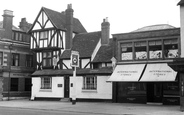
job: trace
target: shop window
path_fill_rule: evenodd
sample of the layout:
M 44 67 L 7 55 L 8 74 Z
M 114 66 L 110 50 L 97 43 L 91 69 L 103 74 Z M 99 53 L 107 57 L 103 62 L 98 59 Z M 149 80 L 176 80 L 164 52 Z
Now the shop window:
M 0 65 L 3 65 L 3 52 L 0 52 Z
M 97 77 L 95 76 L 87 76 L 83 77 L 83 89 L 90 90 L 96 90 L 97 88 Z
M 11 78 L 10 91 L 18 91 L 18 80 L 20 79 L 16 78 Z
M 176 39 L 167 39 L 169 40 L 164 40 L 164 57 L 167 58 L 177 58 L 178 56 L 178 40 Z
M 128 42 L 130 43 L 122 43 L 121 46 L 121 60 L 132 60 L 133 58 L 132 44 L 132 42 Z
M 145 83 L 119 83 L 117 84 L 118 88 L 118 92 L 117 90 L 119 97 L 123 96 L 132 95 L 146 95 L 146 87 Z
M 139 42 L 135 42 L 135 58 L 136 60 L 140 60 L 147 59 L 147 52 L 146 41 L 143 41 Z
M 162 41 L 160 40 L 155 40 L 153 41 L 149 41 L 149 59 L 158 59 L 162 58 Z
M 52 87 L 52 78 L 50 77 L 42 77 L 41 80 L 41 89 L 51 89 Z
M 19 66 L 19 54 L 13 53 L 12 54 L 12 66 Z
M 52 65 L 52 53 L 50 52 L 43 52 L 43 57 L 42 55 L 43 59 L 43 61 L 42 59 L 43 63 L 42 61 L 43 67 L 51 67 Z

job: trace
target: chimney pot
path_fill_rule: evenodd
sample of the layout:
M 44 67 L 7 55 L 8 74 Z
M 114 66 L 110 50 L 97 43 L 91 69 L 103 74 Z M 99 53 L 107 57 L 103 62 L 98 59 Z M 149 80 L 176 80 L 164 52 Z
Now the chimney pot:
M 9 10 L 4 10 L 4 15 L 14 16 L 13 15 L 13 11 Z

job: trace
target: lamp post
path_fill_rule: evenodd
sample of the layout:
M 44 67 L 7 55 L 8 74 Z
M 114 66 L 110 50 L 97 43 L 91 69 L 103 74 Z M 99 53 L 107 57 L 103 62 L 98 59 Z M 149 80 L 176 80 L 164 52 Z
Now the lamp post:
M 11 52 L 13 48 L 13 44 L 11 43 L 9 46 L 10 53 L 9 56 L 9 70 L 8 83 L 8 102 L 10 99 L 10 80 L 11 68 L 11 64 L 12 60 L 11 62 L 12 58 L 12 52 Z

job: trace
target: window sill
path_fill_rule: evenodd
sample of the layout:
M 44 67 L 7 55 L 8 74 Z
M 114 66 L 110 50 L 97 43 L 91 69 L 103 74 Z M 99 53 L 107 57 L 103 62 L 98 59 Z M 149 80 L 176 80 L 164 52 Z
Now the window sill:
M 82 93 L 83 92 L 89 93 L 87 92 L 92 93 L 97 93 L 97 90 L 86 89 L 82 89 Z
M 52 92 L 52 89 L 40 89 L 39 92 Z

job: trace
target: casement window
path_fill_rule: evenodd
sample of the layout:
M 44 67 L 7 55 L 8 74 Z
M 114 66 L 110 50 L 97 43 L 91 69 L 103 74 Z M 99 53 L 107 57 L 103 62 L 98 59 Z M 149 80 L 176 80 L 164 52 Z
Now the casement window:
M 83 79 L 83 89 L 88 90 L 96 90 L 97 88 L 97 77 L 95 76 L 84 76 Z
M 11 81 L 10 87 L 10 91 L 18 91 L 18 85 L 19 81 L 18 83 L 19 79 L 17 78 L 11 78 L 11 79 L 10 83 Z
M 43 52 L 42 56 L 43 54 L 42 58 L 43 56 L 43 61 L 42 59 L 43 63 L 42 61 L 43 64 L 43 67 L 51 67 L 52 65 L 52 52 Z
M 41 80 L 41 89 L 52 89 L 52 78 L 50 77 L 42 77 Z
M 12 54 L 12 66 L 19 66 L 19 54 L 13 53 Z
M 26 67 L 33 67 L 33 56 L 31 55 L 26 55 Z
M 132 44 L 132 42 L 127 42 L 129 43 L 122 43 L 121 46 L 121 59 L 124 60 L 133 60 L 133 52 L 132 47 L 133 49 Z
M 0 65 L 3 65 L 3 52 L 0 52 Z
M 40 32 L 40 42 L 39 40 L 40 44 L 40 47 L 47 47 L 48 43 L 48 31 L 42 31 L 44 32 Z
M 178 39 L 167 39 L 169 40 L 164 40 L 164 57 L 167 58 L 175 58 L 179 57 L 178 52 Z

